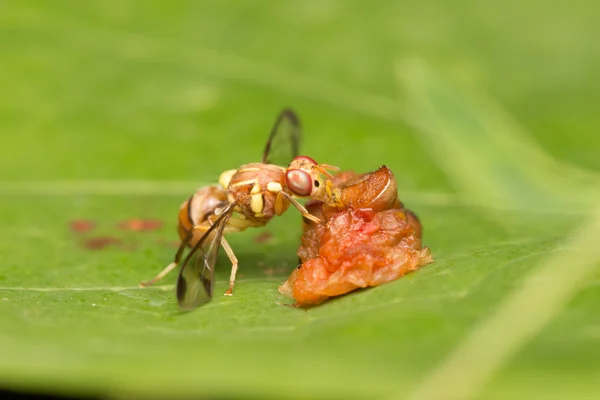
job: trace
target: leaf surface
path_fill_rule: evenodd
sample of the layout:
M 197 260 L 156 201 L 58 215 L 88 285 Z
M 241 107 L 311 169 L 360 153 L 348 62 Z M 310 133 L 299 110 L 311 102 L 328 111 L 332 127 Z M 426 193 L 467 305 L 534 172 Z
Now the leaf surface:
M 0 3 L 0 88 L 0 338 L 0 383 L 7 388 L 85 395 L 192 396 L 304 398 L 417 398 L 450 376 L 444 366 L 465 360 L 476 336 L 524 292 L 528 301 L 516 307 L 516 316 L 541 315 L 540 324 L 517 323 L 506 335 L 488 333 L 489 348 L 503 348 L 498 357 L 484 349 L 476 353 L 482 369 L 470 379 L 454 379 L 455 389 L 483 398 L 587 398 L 598 392 L 600 275 L 592 246 L 570 241 L 593 216 L 598 203 L 600 51 L 591 39 L 598 24 L 581 1 L 538 11 L 539 1 L 480 5 L 439 2 L 382 2 L 366 9 L 362 2 L 324 1 L 292 2 L 133 2 L 116 0 L 85 4 L 74 1 L 7 1 Z M 274 116 L 287 105 L 299 112 L 304 126 L 301 152 L 325 163 L 367 172 L 385 164 L 396 173 L 401 199 L 420 216 L 435 263 L 393 283 L 343 296 L 311 310 L 296 310 L 276 289 L 296 266 L 301 220 L 293 208 L 264 228 L 227 237 L 241 263 L 234 297 L 220 296 L 227 286 L 229 263 L 221 251 L 213 302 L 191 313 L 178 312 L 174 291 L 175 272 L 154 288 L 137 288 L 171 261 L 177 239 L 175 228 L 178 206 L 198 187 L 217 180 L 220 172 L 259 160 Z M 134 218 L 160 220 L 164 224 L 156 230 L 125 231 L 118 224 Z M 535 302 L 543 298 L 532 282 L 557 291 L 557 303 Z M 71 230 L 73 221 L 92 221 L 94 228 L 84 233 Z M 566 254 L 572 254 L 563 268 L 544 269 Z M 569 268 L 579 272 L 578 279 L 569 279 Z M 270 240 L 254 240 L 269 231 Z

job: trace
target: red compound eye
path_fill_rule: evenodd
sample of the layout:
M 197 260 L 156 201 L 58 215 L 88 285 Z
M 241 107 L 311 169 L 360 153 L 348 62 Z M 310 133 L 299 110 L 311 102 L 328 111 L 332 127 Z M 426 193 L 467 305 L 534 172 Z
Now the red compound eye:
M 317 165 L 317 162 L 313 159 L 311 157 L 305 156 L 298 156 L 293 159 L 293 163 L 295 161 L 299 162 L 302 161 L 308 162 L 314 165 Z
M 313 185 L 311 176 L 305 171 L 298 169 L 294 169 L 286 171 L 286 184 L 290 191 L 291 191 L 296 195 L 301 197 L 305 197 L 311 194 Z

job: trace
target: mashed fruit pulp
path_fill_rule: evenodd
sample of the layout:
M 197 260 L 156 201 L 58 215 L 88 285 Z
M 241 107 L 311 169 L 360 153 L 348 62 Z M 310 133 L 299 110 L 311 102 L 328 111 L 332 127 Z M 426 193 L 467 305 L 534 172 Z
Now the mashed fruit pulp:
M 421 248 L 420 232 L 415 231 L 405 210 L 397 208 L 376 212 L 370 209 L 347 209 L 328 215 L 327 223 L 306 225 L 301 245 L 298 254 L 302 263 L 280 288 L 280 292 L 294 298 L 299 306 L 319 304 L 329 297 L 341 295 L 358 288 L 380 285 L 394 280 L 433 261 L 428 248 Z

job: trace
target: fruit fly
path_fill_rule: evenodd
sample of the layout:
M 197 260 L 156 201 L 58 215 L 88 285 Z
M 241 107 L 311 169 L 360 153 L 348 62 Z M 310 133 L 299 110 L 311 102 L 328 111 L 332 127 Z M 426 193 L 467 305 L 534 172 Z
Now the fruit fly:
M 361 174 L 348 170 L 342 172 L 320 184 L 325 190 L 313 195 L 311 200 L 305 206 L 311 214 L 322 220 L 327 220 L 333 212 L 349 209 L 369 208 L 376 212 L 394 208 L 403 210 L 406 214 L 408 222 L 413 228 L 417 237 L 422 238 L 422 228 L 418 217 L 411 211 L 407 209 L 398 197 L 396 180 L 391 170 L 387 166 L 382 166 L 378 169 L 369 173 Z M 309 228 L 307 224 L 310 220 L 304 219 L 305 229 Z
M 298 253 L 300 265 L 279 289 L 281 293 L 295 299 L 297 305 L 304 306 L 318 304 L 330 297 L 341 295 L 361 287 L 376 286 L 396 279 L 433 261 L 429 249 L 421 246 L 421 225 L 416 215 L 405 208 L 398 198 L 395 178 L 387 167 L 383 166 L 376 171 L 360 175 L 347 170 L 325 183 L 329 186 L 328 194 L 322 198 L 328 202 L 311 200 L 305 205 L 309 212 L 325 222 L 317 225 L 304 218 L 304 232 Z
M 405 208 L 397 196 L 397 184 L 394 176 L 390 169 L 384 166 L 370 173 L 360 174 L 350 170 L 339 173 L 334 176 L 326 170 L 338 170 L 337 168 L 318 163 L 311 158 L 306 156 L 295 157 L 289 167 L 287 178 L 292 178 L 287 181 L 287 186 L 293 194 L 299 197 L 307 197 L 311 199 L 306 205 L 314 208 L 311 212 L 316 210 L 315 206 L 324 207 L 330 210 L 369 208 L 378 211 L 394 208 L 404 209 L 409 215 L 420 235 L 420 224 L 415 214 Z
M 326 192 L 312 189 L 332 177 L 328 170 L 337 170 L 336 167 L 316 163 L 312 158 L 298 155 L 301 133 L 300 120 L 292 110 L 284 109 L 279 115 L 272 128 L 266 144 L 261 162 L 242 165 L 239 169 L 225 171 L 220 175 L 219 184 L 201 188 L 180 206 L 178 222 L 178 230 L 181 242 L 173 261 L 153 279 L 147 282 L 142 282 L 140 286 L 149 286 L 161 279 L 182 262 L 176 285 L 177 298 L 181 308 L 190 309 L 206 303 L 212 298 L 214 283 L 214 269 L 220 247 L 224 249 L 232 265 L 229 286 L 224 295 L 232 295 L 238 264 L 238 260 L 224 235 L 233 232 L 239 232 L 251 227 L 261 227 L 268 223 L 274 216 L 283 214 L 291 204 L 298 209 L 305 220 L 315 223 L 322 222 L 319 218 L 311 214 L 293 197 L 310 197 L 314 193 L 318 199 Z M 186 246 L 190 246 L 191 250 L 181 261 Z M 195 261 L 191 263 L 191 258 L 197 253 Z

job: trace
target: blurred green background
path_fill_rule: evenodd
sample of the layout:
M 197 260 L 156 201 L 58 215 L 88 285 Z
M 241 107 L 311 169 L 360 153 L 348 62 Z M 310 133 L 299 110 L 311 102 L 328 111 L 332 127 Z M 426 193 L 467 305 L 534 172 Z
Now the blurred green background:
M 406 397 L 415 391 L 477 325 L 495 312 L 536 266 L 553 257 L 596 200 L 587 190 L 598 181 L 600 143 L 600 54 L 597 4 L 590 1 L 382 1 L 336 0 L 282 1 L 47 1 L 7 0 L 0 1 L 0 362 L 0 384 L 5 388 L 82 395 L 135 396 L 326 398 Z M 233 298 L 217 297 L 210 305 L 189 314 L 178 314 L 172 289 L 173 275 L 157 288 L 138 290 L 137 282 L 151 277 L 170 261 L 174 250 L 163 242 L 176 240 L 175 225 L 178 206 L 199 186 L 215 180 L 221 171 L 259 160 L 270 127 L 279 109 L 290 105 L 301 115 L 305 131 L 301 151 L 322 162 L 366 172 L 386 163 L 396 174 L 402 200 L 420 216 L 436 263 L 397 282 L 346 296 L 309 311 L 290 308 L 276 288 L 295 266 L 301 220 L 293 210 L 265 228 L 274 235 L 268 243 L 255 243 L 256 229 L 230 237 L 240 263 L 240 277 Z M 598 315 L 600 274 L 596 273 L 577 286 L 573 297 L 472 394 L 478 398 L 594 398 L 598 393 L 600 321 Z M 100 225 L 93 234 L 116 235 L 134 247 L 92 251 L 82 248 L 67 225 L 74 219 L 92 219 Z M 166 225 L 156 232 L 120 233 L 114 224 L 126 218 L 158 218 Z M 224 290 L 229 266 L 221 256 L 217 292 Z M 541 213 L 536 204 L 541 198 L 551 205 Z M 500 120 L 519 126 L 508 134 Z M 543 162 L 528 155 L 547 152 Z M 558 172 L 545 168 L 558 159 Z M 513 172 L 497 172 L 498 164 Z

